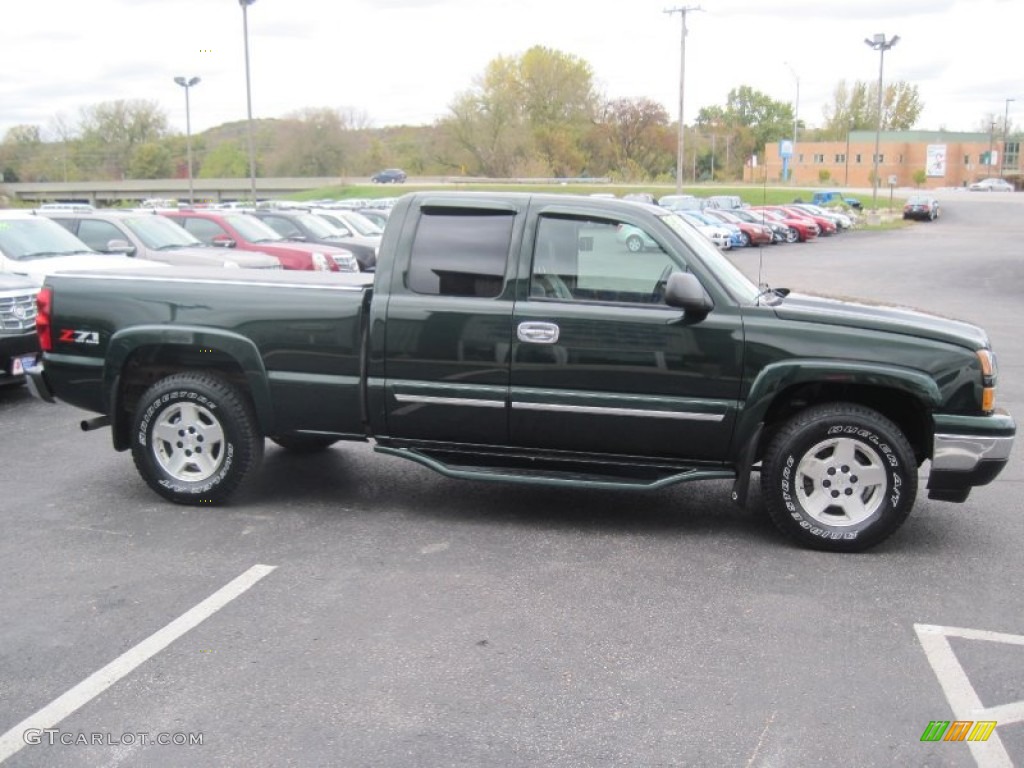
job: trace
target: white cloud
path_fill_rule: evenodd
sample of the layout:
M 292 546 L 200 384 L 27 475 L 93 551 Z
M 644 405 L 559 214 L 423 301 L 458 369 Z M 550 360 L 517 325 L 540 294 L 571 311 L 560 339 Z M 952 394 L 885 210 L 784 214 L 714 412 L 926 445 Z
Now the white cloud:
M 608 97 L 650 97 L 664 104 L 674 117 L 678 109 L 679 15 L 667 15 L 664 0 L 518 0 L 513 4 L 491 0 L 303 0 L 259 0 L 248 9 L 254 115 L 273 118 L 304 107 L 347 107 L 366 113 L 374 124 L 428 123 L 446 114 L 448 105 L 498 55 L 517 55 L 533 45 L 543 45 L 585 58 Z M 1006 98 L 1019 97 L 1024 115 L 1024 90 L 1011 38 L 1024 22 L 1024 2 L 1004 0 L 864 0 L 854 3 L 810 0 L 704 0 L 706 10 L 689 15 L 685 94 L 687 122 L 704 106 L 723 103 L 730 89 L 747 84 L 782 101 L 793 101 L 800 77 L 800 118 L 815 126 L 838 81 L 875 80 L 879 55 L 862 41 L 879 31 L 902 39 L 885 57 L 885 78 L 917 83 L 925 106 L 920 127 L 971 130 L 989 114 L 1002 114 Z M 47 125 L 56 113 L 75 116 L 81 107 L 115 99 L 143 98 L 158 101 L 178 129 L 184 128 L 184 96 L 172 77 L 199 75 L 203 82 L 190 92 L 194 131 L 246 116 L 242 12 L 236 0 L 50 0 L 19 5 L 16 22 L 0 25 L 5 77 L 0 80 L 0 134 L 19 122 Z

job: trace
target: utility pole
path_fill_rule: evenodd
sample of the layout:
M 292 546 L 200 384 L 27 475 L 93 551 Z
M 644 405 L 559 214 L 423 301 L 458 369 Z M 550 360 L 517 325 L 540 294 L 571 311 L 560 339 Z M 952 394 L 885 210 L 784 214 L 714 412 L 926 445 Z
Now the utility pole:
M 671 15 L 679 12 L 681 19 L 680 66 L 679 91 L 679 105 L 676 176 L 676 193 L 680 194 L 682 190 L 682 182 L 684 158 L 684 104 L 685 82 L 685 47 L 687 32 L 686 20 L 688 12 L 704 10 L 699 6 L 688 6 L 667 9 L 663 12 Z

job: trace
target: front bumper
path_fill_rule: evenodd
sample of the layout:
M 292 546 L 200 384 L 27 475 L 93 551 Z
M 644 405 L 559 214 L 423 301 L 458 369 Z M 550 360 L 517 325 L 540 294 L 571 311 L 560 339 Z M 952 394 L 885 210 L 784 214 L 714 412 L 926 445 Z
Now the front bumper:
M 1007 412 L 997 412 L 988 417 L 936 417 L 931 468 L 928 482 L 929 498 L 951 501 L 964 501 L 973 487 L 987 484 L 997 477 L 1007 463 L 1014 443 L 1016 424 Z

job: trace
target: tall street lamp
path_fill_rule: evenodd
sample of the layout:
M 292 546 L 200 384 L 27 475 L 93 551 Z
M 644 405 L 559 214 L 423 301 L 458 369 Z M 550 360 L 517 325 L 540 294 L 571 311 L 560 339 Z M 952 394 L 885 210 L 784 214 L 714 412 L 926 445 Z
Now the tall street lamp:
M 1002 159 L 1000 163 L 1000 178 L 1003 178 L 1005 165 L 1007 154 L 1008 126 L 1008 114 L 1009 104 L 1016 100 L 1013 98 L 1005 98 L 1004 120 L 1003 143 L 1003 150 Z
M 243 15 L 243 28 L 245 59 L 245 69 L 247 104 L 247 131 L 250 179 L 250 195 L 254 206 L 256 203 L 256 188 L 255 179 L 256 175 L 253 133 L 251 87 L 248 35 L 247 12 L 247 7 L 251 5 L 257 0 L 239 0 Z
M 880 53 L 879 79 L 878 86 L 876 137 L 873 168 L 874 168 L 872 208 L 877 211 L 877 192 L 880 181 L 879 173 L 880 134 L 882 122 L 883 73 L 884 63 L 884 53 L 894 47 L 901 38 L 895 34 L 891 39 L 887 40 L 884 33 L 877 33 L 871 39 L 865 38 L 864 43 Z
M 175 83 L 183 87 L 185 91 L 186 109 L 187 162 L 188 166 L 189 198 L 189 203 L 194 205 L 193 166 L 190 121 L 190 107 L 189 90 L 201 81 L 200 77 L 196 76 L 189 78 L 179 76 L 174 78 Z

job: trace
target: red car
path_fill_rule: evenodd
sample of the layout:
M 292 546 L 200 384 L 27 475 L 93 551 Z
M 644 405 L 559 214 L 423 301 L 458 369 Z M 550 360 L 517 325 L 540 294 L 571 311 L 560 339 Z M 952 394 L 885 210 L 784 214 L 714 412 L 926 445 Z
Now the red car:
M 771 228 L 765 225 L 752 223 L 741 218 L 726 210 L 707 208 L 702 212 L 709 216 L 740 228 L 744 246 L 764 245 L 771 244 L 773 239 Z
M 819 236 L 820 230 L 816 222 L 805 218 L 791 216 L 784 211 L 770 206 L 751 208 L 752 212 L 763 213 L 766 217 L 779 222 L 790 228 L 792 236 L 787 238 L 787 242 L 806 242 Z
M 782 205 L 784 206 L 777 206 L 777 208 L 795 217 L 800 217 L 814 221 L 818 225 L 821 236 L 834 235 L 838 230 L 836 224 L 831 220 L 821 216 L 816 216 L 808 212 L 796 207 Z
M 284 269 L 300 270 L 359 272 L 358 262 L 351 252 L 343 248 L 292 241 L 287 240 L 257 218 L 245 213 L 226 211 L 181 209 L 160 212 L 160 214 L 174 221 L 205 243 L 248 251 L 258 251 L 278 258 Z

